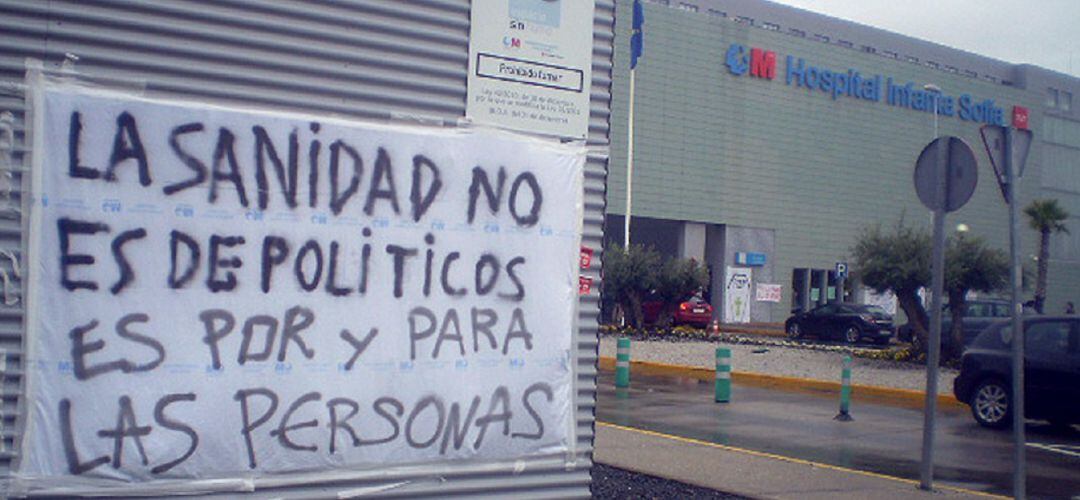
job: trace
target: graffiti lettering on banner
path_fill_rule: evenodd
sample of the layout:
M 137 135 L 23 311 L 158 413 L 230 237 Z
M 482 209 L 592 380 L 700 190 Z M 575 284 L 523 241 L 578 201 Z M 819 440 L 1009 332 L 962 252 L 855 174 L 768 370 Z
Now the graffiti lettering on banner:
M 34 89 L 35 135 L 44 145 L 35 155 L 29 253 L 32 263 L 27 341 L 28 416 L 17 477 L 60 485 L 214 478 L 344 468 L 379 468 L 454 460 L 503 460 L 567 450 L 573 437 L 571 338 L 578 281 L 584 149 L 489 131 L 457 131 L 380 125 L 150 99 L 42 82 Z

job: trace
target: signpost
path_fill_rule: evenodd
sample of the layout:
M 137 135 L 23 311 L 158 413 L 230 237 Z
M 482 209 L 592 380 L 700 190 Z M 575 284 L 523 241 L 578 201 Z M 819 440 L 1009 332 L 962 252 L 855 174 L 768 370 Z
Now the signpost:
M 940 358 L 942 300 L 944 284 L 944 248 L 945 244 L 944 225 L 945 214 L 960 208 L 970 199 L 977 183 L 977 164 L 971 148 L 961 139 L 949 136 L 937 138 L 924 148 L 918 159 L 914 172 L 914 182 L 917 193 L 923 204 L 933 210 L 932 297 L 927 366 L 927 382 L 924 411 L 924 424 L 920 486 L 923 490 L 931 490 L 933 477 L 933 450 L 935 418 L 938 388 L 938 366 Z
M 471 2 L 466 107 L 466 116 L 475 123 L 534 133 L 584 139 L 588 131 L 589 105 L 591 82 L 594 0 L 567 2 L 496 0 L 475 0 Z
M 846 262 L 837 262 L 835 266 L 835 274 L 837 278 L 837 293 L 838 301 L 842 303 L 844 298 L 845 282 L 848 275 L 848 266 Z
M 1011 361 L 1013 406 L 1014 464 L 1013 478 L 1014 498 L 1021 499 L 1026 497 L 1024 405 L 1023 361 L 1024 355 L 1024 333 L 1022 328 L 1021 279 L 1018 221 L 1017 184 L 1022 175 L 1032 137 L 1032 131 L 987 125 L 980 129 L 984 144 L 994 169 L 1005 200 L 1008 206 L 1010 235 L 1012 323 L 1012 357 Z

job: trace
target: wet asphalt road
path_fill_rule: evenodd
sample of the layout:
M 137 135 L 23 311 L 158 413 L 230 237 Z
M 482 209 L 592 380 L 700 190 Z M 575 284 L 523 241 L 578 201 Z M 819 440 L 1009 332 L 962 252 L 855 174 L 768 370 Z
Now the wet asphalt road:
M 917 480 L 919 476 L 923 417 L 921 409 L 852 403 L 853 422 L 834 421 L 839 403 L 831 397 L 738 385 L 733 386 L 733 402 L 721 405 L 712 402 L 713 384 L 682 378 L 633 375 L 630 391 L 615 391 L 613 372 L 600 372 L 597 417 L 601 421 L 828 464 Z M 939 408 L 935 449 L 935 482 L 996 494 L 1011 495 L 1012 433 L 985 429 L 977 425 L 966 410 Z M 1028 494 L 1034 498 L 1080 498 L 1080 430 L 1077 426 L 1064 430 L 1031 421 L 1027 427 Z

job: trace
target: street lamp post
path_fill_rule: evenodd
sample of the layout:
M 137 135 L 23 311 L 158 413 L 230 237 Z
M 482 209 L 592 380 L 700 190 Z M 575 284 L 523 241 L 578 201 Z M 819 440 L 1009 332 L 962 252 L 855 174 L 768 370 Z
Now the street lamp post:
M 934 94 L 933 101 L 934 108 L 933 115 L 933 137 L 937 138 L 939 133 L 938 129 L 939 103 L 939 98 L 942 92 L 941 88 L 934 84 L 927 84 L 922 88 L 926 91 Z
M 928 83 L 923 86 L 923 90 L 933 94 L 933 139 L 937 139 L 939 136 L 939 97 L 942 92 L 941 88 L 934 84 Z M 933 217 L 935 216 L 935 212 L 931 211 L 931 224 L 933 224 Z

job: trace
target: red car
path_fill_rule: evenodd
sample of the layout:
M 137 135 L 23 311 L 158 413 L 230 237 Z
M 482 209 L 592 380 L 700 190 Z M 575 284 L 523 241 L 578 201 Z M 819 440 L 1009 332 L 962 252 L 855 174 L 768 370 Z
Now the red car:
M 679 304 L 672 314 L 672 325 L 679 325 L 686 324 L 699 327 L 706 327 L 712 319 L 712 306 L 700 297 L 695 296 Z M 643 319 L 646 324 L 652 324 L 657 322 L 664 305 L 662 301 L 648 301 L 642 303 Z

